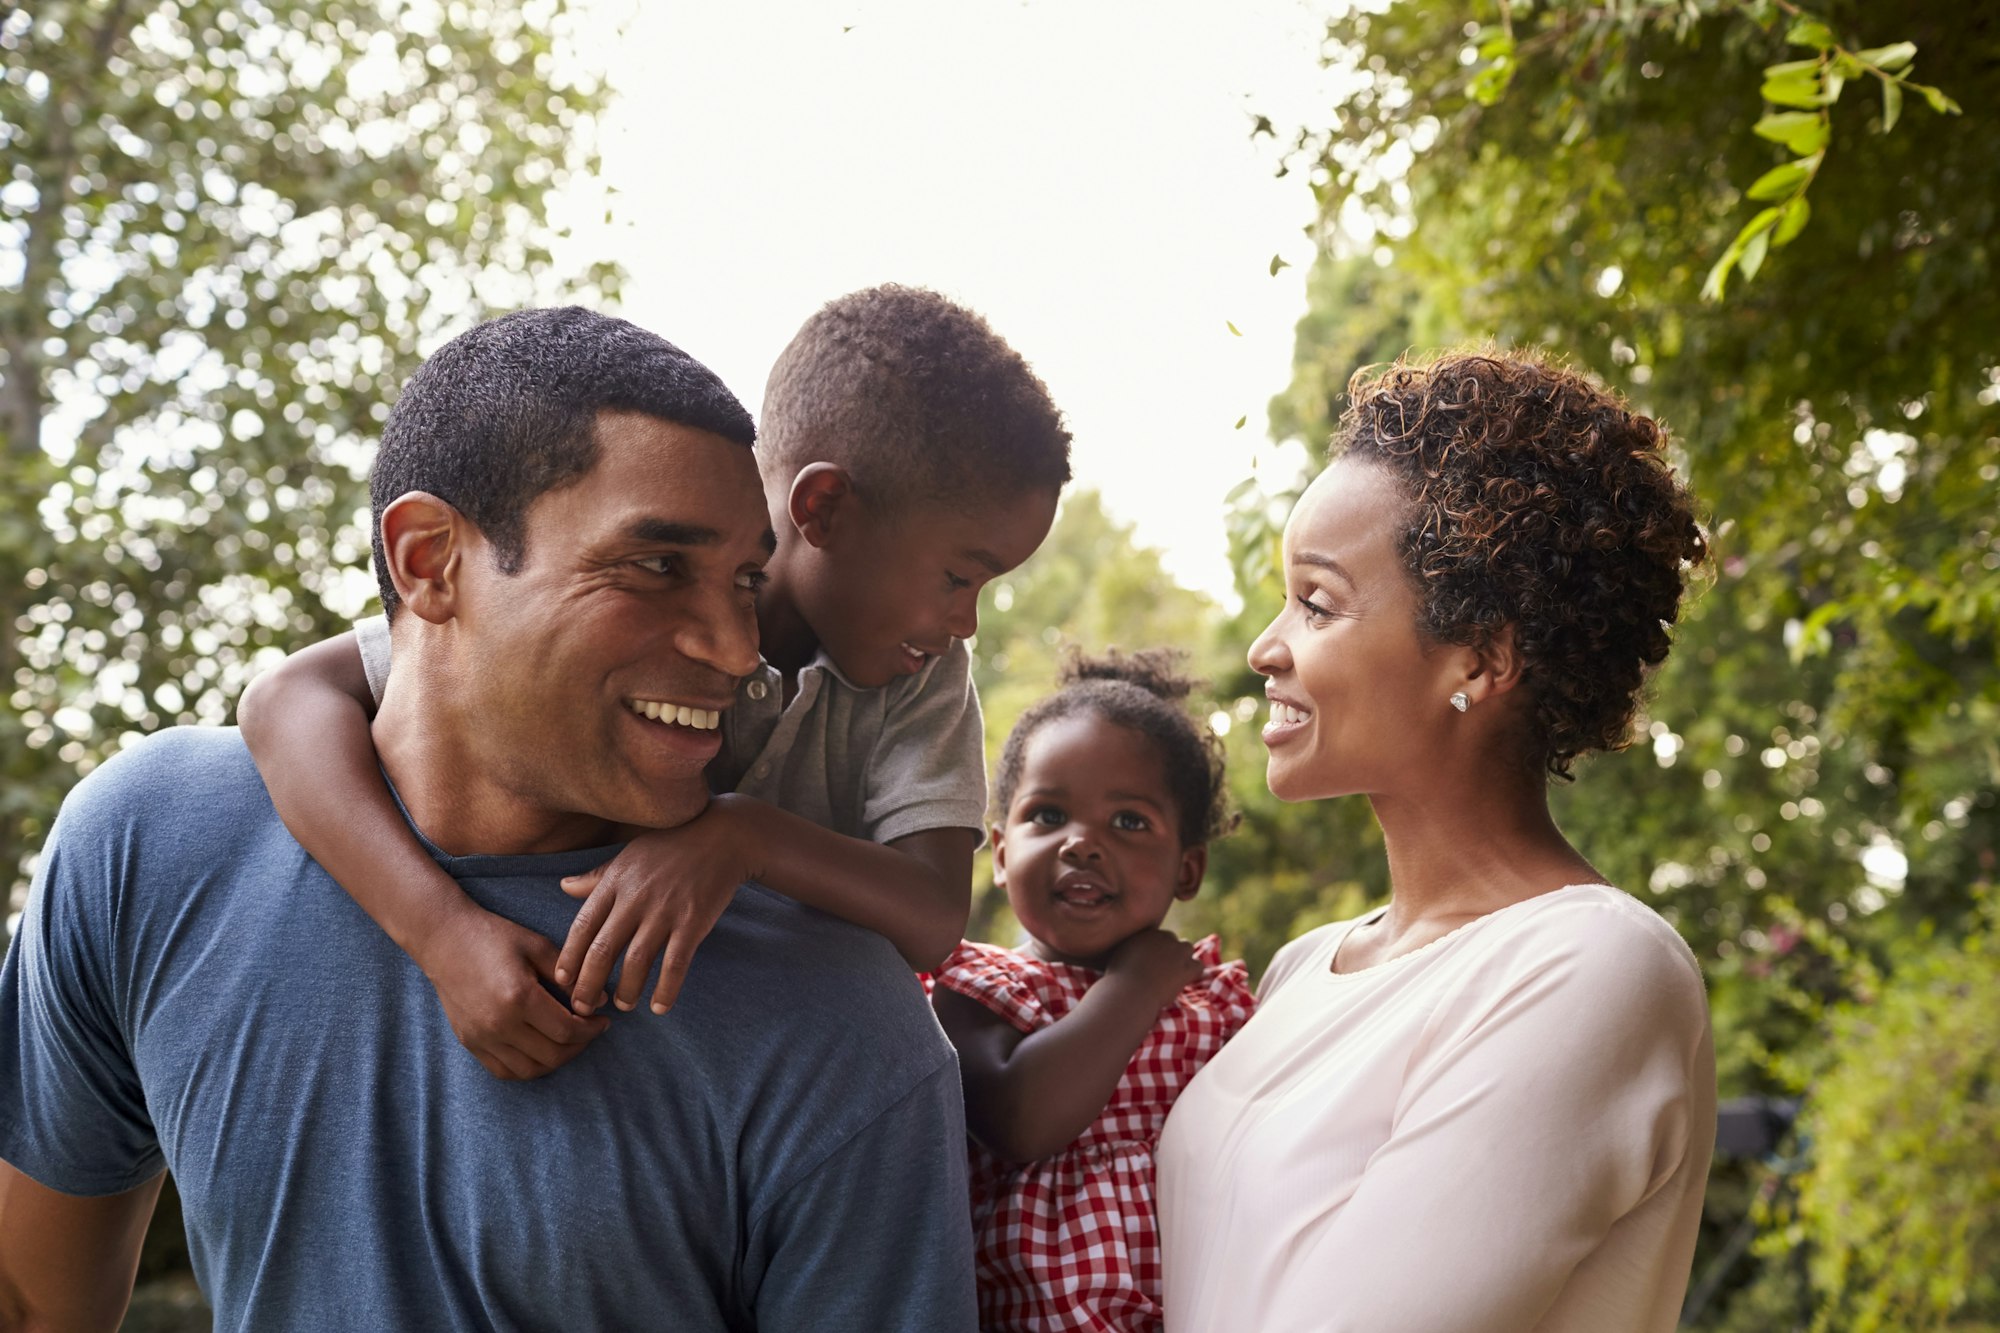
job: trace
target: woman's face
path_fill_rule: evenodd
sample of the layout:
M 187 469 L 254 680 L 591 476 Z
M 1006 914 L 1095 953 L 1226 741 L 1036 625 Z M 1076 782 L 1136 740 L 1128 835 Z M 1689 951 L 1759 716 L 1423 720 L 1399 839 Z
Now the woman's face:
M 1268 785 L 1281 800 L 1297 801 L 1357 793 L 1380 795 L 1403 791 L 1439 755 L 1444 729 L 1459 717 L 1448 701 L 1464 672 L 1460 652 L 1435 650 L 1417 628 L 1418 599 L 1396 546 L 1408 504 L 1390 473 L 1376 464 L 1340 460 L 1315 479 L 1290 516 L 1283 544 L 1286 601 L 1283 610 L 1252 646 L 1247 661 L 1266 678 L 1270 710 L 1262 735 L 1269 752 Z

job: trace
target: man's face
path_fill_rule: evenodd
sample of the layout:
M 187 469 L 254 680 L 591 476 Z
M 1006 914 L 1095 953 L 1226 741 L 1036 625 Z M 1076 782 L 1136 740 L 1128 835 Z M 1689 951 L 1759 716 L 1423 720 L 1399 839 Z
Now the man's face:
M 533 811 L 658 827 L 681 824 L 700 812 L 708 798 L 702 770 L 720 746 L 716 717 L 731 705 L 737 680 L 758 666 L 755 590 L 773 542 L 752 450 L 710 433 L 635 413 L 601 413 L 595 422 L 599 459 L 582 482 L 538 497 L 528 511 L 522 568 L 510 576 L 494 567 L 490 549 L 475 540 L 465 562 L 454 630 L 459 720 L 468 746 L 493 780 Z

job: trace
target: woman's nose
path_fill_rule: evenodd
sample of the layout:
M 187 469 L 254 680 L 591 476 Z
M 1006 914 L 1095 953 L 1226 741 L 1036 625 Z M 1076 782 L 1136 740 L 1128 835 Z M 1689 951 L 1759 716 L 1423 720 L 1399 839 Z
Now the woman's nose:
M 1253 671 L 1268 677 L 1275 675 L 1290 665 L 1289 651 L 1278 629 L 1283 620 L 1283 611 L 1272 621 L 1251 645 L 1247 655 L 1247 662 Z

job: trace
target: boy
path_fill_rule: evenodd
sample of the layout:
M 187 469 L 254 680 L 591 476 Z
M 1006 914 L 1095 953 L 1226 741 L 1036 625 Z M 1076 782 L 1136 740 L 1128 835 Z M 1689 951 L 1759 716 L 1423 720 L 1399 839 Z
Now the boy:
M 639 833 L 606 867 L 564 885 L 584 901 L 559 956 L 550 941 L 474 906 L 411 834 L 377 770 L 365 716 L 389 685 L 386 619 L 300 652 L 255 684 L 238 709 L 243 733 L 286 826 L 431 978 L 459 1040 L 498 1078 L 534 1078 L 570 1060 L 604 1024 L 595 1014 L 617 967 L 616 1008 L 635 1008 L 654 960 L 664 951 L 651 1009 L 670 1009 L 695 949 L 742 882 L 752 881 L 885 934 L 916 970 L 933 968 L 957 945 L 969 908 L 971 862 L 985 808 L 982 725 L 966 647 L 983 584 L 1023 563 L 1047 534 L 1068 469 L 1069 436 L 1039 377 L 976 315 L 930 292 L 890 285 L 847 295 L 814 314 L 780 356 L 767 386 L 758 464 L 778 536 L 755 603 L 765 665 L 738 683 L 733 707 L 712 710 L 665 698 L 629 701 L 658 726 L 722 734 L 708 773 L 713 799 L 704 814 L 677 829 Z M 569 990 L 572 1013 L 542 987 L 543 978 Z

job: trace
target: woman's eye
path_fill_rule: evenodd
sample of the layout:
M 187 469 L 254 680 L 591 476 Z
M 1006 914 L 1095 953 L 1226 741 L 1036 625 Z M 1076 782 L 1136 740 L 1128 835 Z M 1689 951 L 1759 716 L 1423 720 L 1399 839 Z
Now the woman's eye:
M 1122 811 L 1114 816 L 1114 826 L 1125 831 L 1143 831 L 1151 827 L 1146 817 L 1136 812 L 1128 811 Z
M 1299 596 L 1297 600 L 1302 608 L 1308 621 L 1317 622 L 1333 618 L 1339 613 L 1331 608 L 1322 605 L 1312 600 L 1307 596 Z

